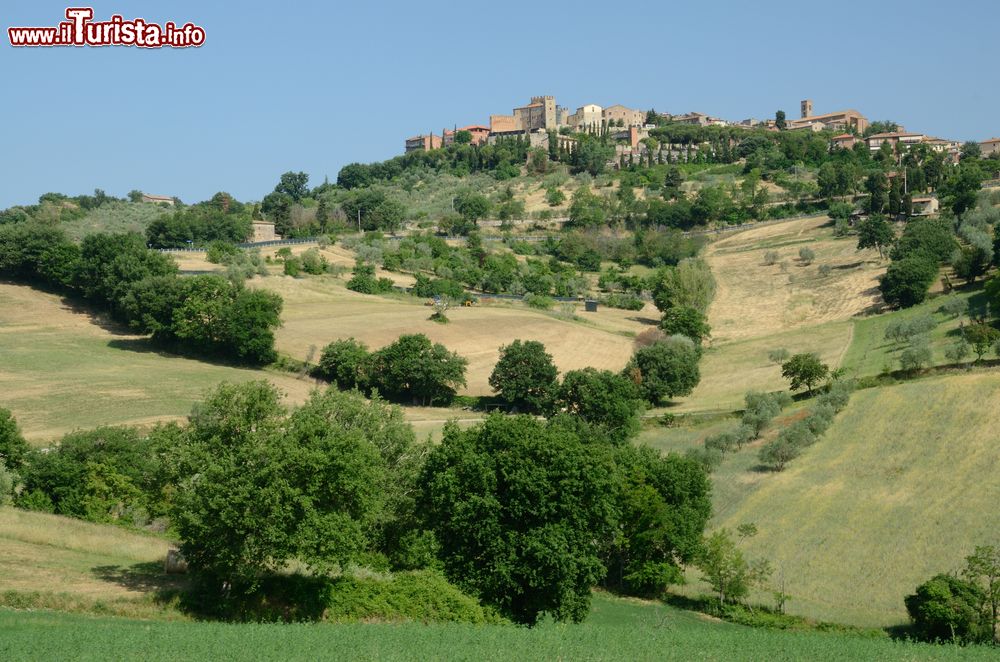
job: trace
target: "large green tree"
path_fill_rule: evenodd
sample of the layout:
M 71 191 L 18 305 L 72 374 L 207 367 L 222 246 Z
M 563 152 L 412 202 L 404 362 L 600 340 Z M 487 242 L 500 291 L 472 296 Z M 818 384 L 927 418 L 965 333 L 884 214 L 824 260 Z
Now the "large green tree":
M 416 471 L 396 472 L 413 454 L 413 434 L 398 411 L 377 401 L 368 404 L 360 395 L 330 390 L 314 393 L 308 402 L 288 416 L 281 405 L 279 392 L 265 380 L 237 385 L 223 384 L 192 412 L 190 425 L 177 454 L 179 480 L 172 517 L 181 539 L 181 548 L 197 580 L 211 599 L 224 600 L 231 593 L 254 593 L 265 576 L 278 572 L 294 559 L 322 572 L 358 561 L 368 550 L 377 549 L 385 524 L 393 520 L 392 510 L 406 499 L 404 491 L 412 491 Z
M 546 410 L 550 405 L 556 389 L 558 371 L 553 362 L 552 357 L 541 342 L 514 340 L 511 344 L 500 348 L 500 357 L 489 378 L 490 385 L 505 402 L 525 412 L 538 412 Z
M 829 375 L 829 369 L 827 365 L 821 362 L 820 358 L 815 353 L 800 353 L 792 356 L 789 360 L 782 364 L 782 376 L 789 380 L 792 391 L 804 387 L 811 395 L 813 387 Z
M 687 258 L 680 261 L 676 267 L 666 267 L 657 272 L 652 289 L 655 305 L 663 313 L 674 306 L 690 307 L 702 312 L 706 311 L 715 293 L 716 284 L 708 264 L 699 258 Z
M 554 411 L 563 411 L 582 420 L 613 442 L 623 443 L 638 432 L 643 405 L 640 391 L 632 380 L 610 371 L 587 368 L 567 372 L 558 390 Z
M 918 586 L 914 594 L 906 596 L 905 605 L 912 622 L 914 631 L 918 638 L 930 641 L 955 641 L 963 643 L 971 643 L 983 640 L 983 631 L 980 607 L 984 599 L 983 593 L 975 584 L 949 574 L 940 574 Z
M 447 402 L 455 395 L 456 389 L 466 385 L 465 374 L 468 360 L 449 350 L 439 343 L 433 343 L 424 334 L 407 334 L 401 336 L 393 343 L 373 353 L 370 360 L 370 384 L 386 397 L 394 400 L 419 402 L 425 405 L 432 405 L 436 402 Z
M 0 460 L 8 469 L 19 471 L 26 462 L 30 448 L 22 435 L 16 420 L 10 410 L 0 407 Z
M 671 336 L 665 340 L 637 349 L 632 358 L 625 368 L 623 374 L 634 381 L 646 400 L 655 406 L 665 398 L 671 398 L 690 394 L 701 379 L 698 364 L 700 355 L 693 341 L 685 336 Z
M 938 274 L 938 266 L 933 257 L 921 251 L 900 259 L 894 259 L 890 264 L 886 272 L 880 279 L 880 289 L 886 303 L 905 308 L 921 303 L 926 297 L 928 291 Z
M 607 583 L 610 587 L 641 595 L 660 596 L 669 584 L 683 583 L 683 565 L 696 560 L 702 548 L 701 537 L 711 513 L 710 481 L 699 463 L 675 454 L 663 455 L 650 448 L 625 445 L 614 454 L 617 471 L 617 502 L 620 535 L 615 536 L 607 553 Z
M 884 257 L 884 251 L 895 241 L 895 235 L 891 226 L 882 215 L 872 215 L 858 225 L 858 249 L 874 248 L 878 250 L 880 259 Z
M 332 382 L 342 389 L 364 389 L 368 381 L 369 352 L 366 345 L 353 338 L 342 339 L 329 343 L 322 351 L 320 360 L 316 372 L 319 376 Z
M 440 555 L 447 577 L 518 623 L 533 624 L 545 613 L 557 620 L 579 622 L 588 615 L 591 589 L 602 578 L 601 541 L 610 538 L 614 523 L 613 472 L 607 455 L 587 446 L 566 426 L 547 424 L 527 416 L 509 417 L 494 414 L 481 425 L 465 431 L 452 424 L 446 428 L 442 443 L 431 452 L 421 476 L 421 511 L 440 542 Z

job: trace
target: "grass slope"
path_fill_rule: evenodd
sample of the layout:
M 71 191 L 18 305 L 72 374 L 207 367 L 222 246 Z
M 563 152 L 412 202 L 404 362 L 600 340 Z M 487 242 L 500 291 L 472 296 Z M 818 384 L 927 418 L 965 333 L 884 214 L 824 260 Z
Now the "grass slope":
M 931 366 L 951 363 L 945 356 L 945 351 L 959 339 L 959 324 L 969 324 L 969 318 L 965 315 L 954 317 L 938 311 L 945 297 L 939 296 L 913 307 L 875 316 L 862 317 L 855 320 L 853 338 L 842 365 L 851 375 L 858 376 L 874 375 L 886 370 L 896 370 L 900 369 L 899 356 L 906 347 L 906 343 L 895 343 L 885 339 L 886 328 L 893 322 L 931 314 L 938 326 L 928 335 L 932 352 Z M 981 289 L 965 289 L 954 292 L 955 296 L 967 302 L 972 312 L 978 314 L 985 312 L 985 297 Z M 973 354 L 967 361 L 976 359 Z
M 839 366 L 852 342 L 853 316 L 871 308 L 877 300 L 877 278 L 885 269 L 874 251 L 857 251 L 855 238 L 834 238 L 826 217 L 814 217 L 759 227 L 723 237 L 706 247 L 705 256 L 717 281 L 717 293 L 707 312 L 713 335 L 701 364 L 702 380 L 691 396 L 678 400 L 671 409 L 675 411 L 729 410 L 740 407 L 747 390 L 776 390 L 787 386 L 778 366 L 769 361 L 767 355 L 771 349 L 785 348 L 792 353 L 815 352 L 832 367 Z M 797 257 L 801 247 L 811 247 L 817 258 L 806 266 Z M 764 255 L 770 251 L 778 252 L 778 262 L 766 265 Z M 830 273 L 824 277 L 819 270 L 822 265 L 830 266 Z
M 714 476 L 716 488 L 714 527 L 755 522 L 760 533 L 745 543 L 749 555 L 769 558 L 792 596 L 789 611 L 815 618 L 865 626 L 886 626 L 906 621 L 902 598 L 934 573 L 957 570 L 976 544 L 1000 544 L 1000 510 L 996 506 L 1000 452 L 995 433 L 995 413 L 1000 405 L 1000 381 L 995 370 L 921 380 L 896 386 L 858 391 L 824 438 L 778 475 L 754 471 L 756 450 L 751 448 L 732 456 Z
M 107 424 L 144 423 L 183 418 L 206 391 L 221 382 L 268 378 L 289 395 L 291 402 L 304 400 L 314 383 L 299 380 L 287 375 L 220 365 L 158 353 L 145 341 L 67 304 L 59 297 L 24 286 L 0 282 L 0 405 L 13 411 L 27 437 L 34 441 L 50 440 L 72 430 Z
M 162 563 L 170 543 L 158 537 L 68 518 L 1 507 L 0 512 L 0 605 L 39 608 L 51 608 L 66 611 L 175 619 L 182 618 L 180 613 L 156 604 L 151 591 L 172 585 L 176 578 L 162 576 Z

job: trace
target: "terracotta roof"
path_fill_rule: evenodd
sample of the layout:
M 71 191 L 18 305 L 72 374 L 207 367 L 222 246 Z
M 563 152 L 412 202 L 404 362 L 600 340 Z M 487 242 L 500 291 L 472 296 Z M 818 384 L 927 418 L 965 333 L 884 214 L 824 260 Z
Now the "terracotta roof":
M 931 196 L 927 196 L 925 197 L 916 197 L 911 200 L 914 202 L 929 202 L 934 200 L 937 199 Z
M 981 140 L 980 144 L 987 144 L 1000 143 L 1000 138 L 991 138 L 993 139 L 982 141 Z
M 833 137 L 832 140 L 841 140 L 846 139 L 855 138 L 854 134 L 844 133 Z
M 167 201 L 171 201 L 174 199 L 170 196 L 158 195 L 153 194 L 143 193 L 142 195 L 147 198 L 151 199 Z

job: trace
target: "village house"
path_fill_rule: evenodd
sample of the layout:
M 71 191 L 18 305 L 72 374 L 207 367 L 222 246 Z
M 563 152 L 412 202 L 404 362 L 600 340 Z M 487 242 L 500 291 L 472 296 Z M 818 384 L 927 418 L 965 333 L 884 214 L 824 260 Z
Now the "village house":
M 576 132 L 595 131 L 600 128 L 603 117 L 603 108 L 596 104 L 587 104 L 578 108 L 576 112 L 568 116 L 567 125 Z
M 912 197 L 912 216 L 925 216 L 938 213 L 940 205 L 937 197 L 931 196 Z
M 275 224 L 271 222 L 260 220 L 254 220 L 252 223 L 252 234 L 247 240 L 253 242 L 259 242 L 280 240 L 281 236 L 275 233 Z
M 631 109 L 619 104 L 617 104 L 603 109 L 602 118 L 608 126 L 619 126 L 619 122 L 621 122 L 620 126 L 627 127 L 642 127 L 645 123 L 646 114 L 644 111 Z
M 992 138 L 992 139 L 980 142 L 981 156 L 984 158 L 1000 154 L 1000 138 Z
M 474 145 L 484 144 L 490 133 L 490 127 L 479 125 L 469 125 L 451 130 L 444 130 L 442 133 L 443 141 L 443 145 L 447 146 L 454 142 L 455 134 L 461 131 L 468 131 L 471 135 L 471 144 Z
M 174 198 L 169 196 L 157 195 L 142 193 L 141 198 L 141 202 L 152 203 L 164 203 L 173 206 L 175 203 Z
M 429 151 L 433 149 L 439 149 L 442 145 L 442 138 L 432 133 L 428 135 L 419 135 L 406 139 L 405 144 L 405 152 L 420 151 Z
M 926 136 L 922 134 L 896 131 L 874 134 L 865 139 L 870 151 L 877 152 L 883 144 L 888 143 L 895 149 L 898 145 L 909 146 L 922 143 L 926 140 Z
M 858 141 L 858 138 L 852 134 L 844 133 L 833 137 L 831 140 L 831 148 L 848 149 L 852 149 Z
M 824 128 L 843 131 L 853 131 L 859 134 L 863 133 L 869 124 L 868 119 L 855 110 L 846 110 L 818 115 L 812 115 L 813 106 L 811 100 L 806 99 L 801 101 L 801 118 L 786 121 L 786 128 L 793 130 L 819 122 Z

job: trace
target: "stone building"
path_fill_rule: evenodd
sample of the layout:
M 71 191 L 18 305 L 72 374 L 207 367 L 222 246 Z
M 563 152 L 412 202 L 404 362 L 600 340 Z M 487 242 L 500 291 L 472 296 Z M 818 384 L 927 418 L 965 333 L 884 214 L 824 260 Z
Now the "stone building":
M 405 152 L 418 151 L 428 151 L 434 149 L 438 149 L 442 147 L 442 138 L 432 133 L 428 135 L 419 135 L 406 139 L 405 144 Z
M 645 123 L 646 114 L 644 111 L 631 109 L 619 104 L 605 108 L 602 113 L 602 117 L 608 126 L 618 126 L 620 120 L 623 127 L 642 127 Z

